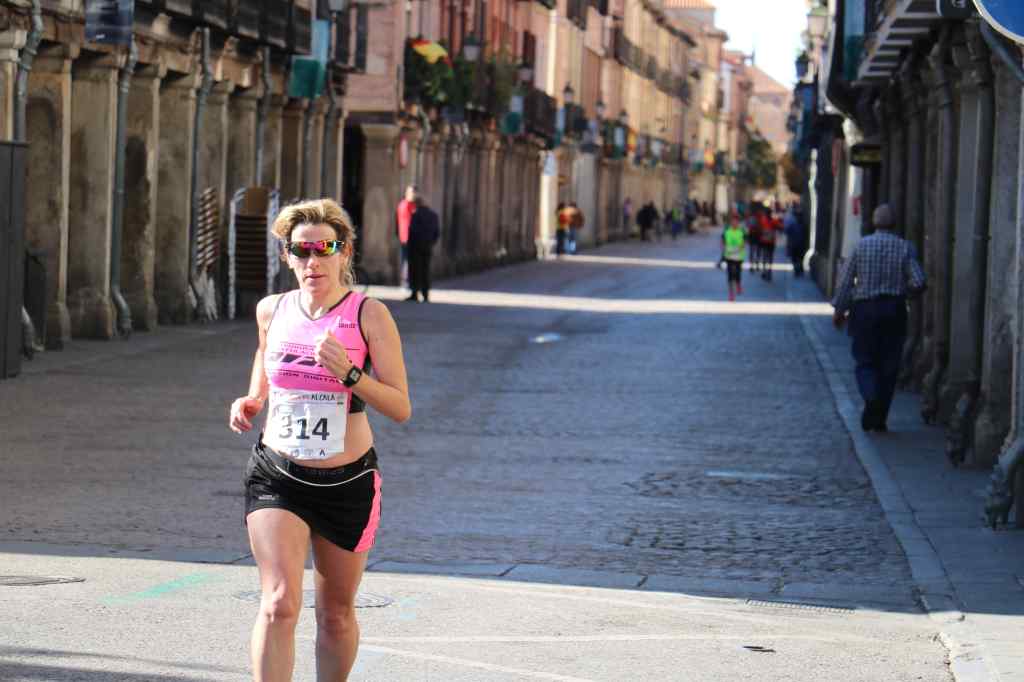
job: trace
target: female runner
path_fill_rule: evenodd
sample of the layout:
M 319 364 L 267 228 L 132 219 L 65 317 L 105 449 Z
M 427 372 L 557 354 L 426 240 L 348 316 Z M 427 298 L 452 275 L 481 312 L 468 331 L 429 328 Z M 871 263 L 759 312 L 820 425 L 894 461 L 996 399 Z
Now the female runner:
M 320 199 L 285 207 L 272 228 L 284 245 L 284 257 L 299 283 L 299 289 L 264 298 L 257 306 L 259 345 L 253 363 L 249 392 L 231 403 L 230 428 L 237 433 L 250 431 L 265 402 L 269 402 L 265 426 L 245 469 L 245 516 L 252 552 L 259 569 L 262 597 L 250 644 L 256 682 L 290 681 L 294 664 L 294 635 L 303 600 L 302 587 L 305 559 L 312 544 L 314 563 L 317 680 L 346 680 L 356 658 L 360 634 L 353 603 L 380 520 L 381 481 L 366 405 L 400 423 L 412 415 L 401 343 L 395 322 L 384 305 L 353 290 L 352 262 L 355 231 L 348 214 L 332 200 Z

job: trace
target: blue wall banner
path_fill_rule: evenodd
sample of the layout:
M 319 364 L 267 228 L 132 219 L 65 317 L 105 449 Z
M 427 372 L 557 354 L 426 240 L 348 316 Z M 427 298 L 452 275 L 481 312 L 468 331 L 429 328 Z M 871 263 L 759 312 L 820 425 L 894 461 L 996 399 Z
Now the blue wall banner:
M 1020 0 L 974 0 L 977 9 L 990 24 L 999 31 L 1016 42 L 1024 45 L 1024 3 Z
M 87 41 L 101 43 L 127 45 L 131 43 L 133 22 L 134 0 L 86 0 L 85 7 L 85 37 Z

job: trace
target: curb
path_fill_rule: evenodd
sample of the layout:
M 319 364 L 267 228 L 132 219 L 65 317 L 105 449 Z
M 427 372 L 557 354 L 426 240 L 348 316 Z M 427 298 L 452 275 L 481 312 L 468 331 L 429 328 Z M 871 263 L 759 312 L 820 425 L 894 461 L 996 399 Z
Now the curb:
M 955 590 L 937 553 L 918 523 L 899 486 L 869 436 L 860 429 L 860 411 L 818 332 L 806 316 L 800 315 L 801 324 L 832 393 L 838 413 L 853 443 L 856 456 L 868 475 L 887 520 L 904 551 L 923 607 L 929 618 L 940 627 L 937 638 L 947 650 L 949 668 L 956 682 L 988 682 L 996 679 L 990 659 L 981 645 L 975 629 L 960 609 Z

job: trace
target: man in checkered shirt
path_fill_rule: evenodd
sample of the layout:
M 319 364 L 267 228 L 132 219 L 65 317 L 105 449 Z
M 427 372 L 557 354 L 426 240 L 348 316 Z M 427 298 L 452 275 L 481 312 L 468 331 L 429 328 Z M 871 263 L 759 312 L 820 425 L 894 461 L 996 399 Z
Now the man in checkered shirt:
M 875 211 L 872 220 L 877 231 L 861 240 L 846 266 L 833 300 L 835 326 L 840 329 L 849 317 L 849 334 L 853 338 L 852 353 L 856 363 L 856 378 L 860 392 L 865 402 L 861 423 L 864 430 L 887 431 L 887 418 L 895 391 L 906 334 L 907 318 L 907 296 L 919 294 L 926 286 L 926 278 L 913 245 L 893 232 L 893 216 L 889 206 L 883 203 Z

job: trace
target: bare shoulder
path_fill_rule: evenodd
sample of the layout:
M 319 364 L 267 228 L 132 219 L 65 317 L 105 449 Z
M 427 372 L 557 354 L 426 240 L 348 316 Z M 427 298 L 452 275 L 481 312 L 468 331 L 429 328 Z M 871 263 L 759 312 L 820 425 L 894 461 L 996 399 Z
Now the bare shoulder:
M 389 310 L 386 305 L 377 299 L 367 298 L 363 305 L 362 316 L 360 321 L 368 337 L 377 334 L 387 333 L 393 330 L 397 332 L 397 326 Z
M 260 329 L 266 329 L 271 321 L 279 301 L 285 294 L 272 294 L 261 299 L 257 305 L 256 312 L 257 323 Z

